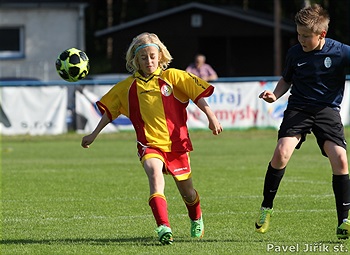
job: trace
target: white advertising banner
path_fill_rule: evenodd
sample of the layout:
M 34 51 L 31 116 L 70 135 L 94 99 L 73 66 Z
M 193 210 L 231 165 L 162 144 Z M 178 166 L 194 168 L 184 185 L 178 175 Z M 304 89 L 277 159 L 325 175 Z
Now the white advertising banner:
M 273 127 L 277 129 L 280 126 L 290 93 L 288 92 L 274 103 L 268 103 L 258 97 L 261 92 L 265 90 L 269 90 L 273 91 L 277 83 L 276 81 L 272 82 L 271 81 L 267 82 L 252 82 L 230 83 L 215 83 L 215 91 L 213 95 L 207 99 L 207 101 L 224 128 L 247 128 L 256 127 L 260 128 Z M 192 128 L 206 128 L 208 124 L 206 116 L 192 103 L 188 108 L 188 126 Z M 346 83 L 343 101 L 341 107 L 341 112 L 342 120 L 344 125 L 350 125 L 350 105 L 349 101 L 350 97 L 350 81 L 347 81 Z
M 277 129 L 282 121 L 284 110 L 286 109 L 288 98 L 290 94 L 289 92 L 273 103 L 268 103 L 257 97 L 263 90 L 274 90 L 278 81 L 256 81 L 254 82 L 246 82 L 214 83 L 215 90 L 212 96 L 206 99 L 211 108 L 224 128 L 241 129 L 256 127 L 261 128 L 273 127 Z M 77 126 L 78 132 L 85 133 L 91 132 L 97 124 L 101 116 L 95 104 L 112 86 L 106 86 L 87 86 L 79 92 L 76 92 L 76 100 Z M 188 115 L 188 127 L 194 129 L 206 129 L 209 125 L 206 117 L 194 103 L 191 101 L 187 109 Z M 350 105 L 349 101 L 350 97 L 350 81 L 347 81 L 341 110 L 341 114 L 344 125 L 350 125 L 350 117 L 349 113 Z M 114 132 L 123 129 L 123 130 L 134 129 L 126 116 L 121 116 L 105 128 L 104 132 Z
M 1 87 L 0 128 L 1 134 L 6 135 L 28 134 L 33 135 L 52 135 L 61 134 L 67 132 L 66 116 L 67 110 L 67 87 L 63 86 L 40 86 L 36 87 Z
M 82 89 L 76 90 L 75 94 L 76 106 L 76 128 L 78 133 L 91 133 L 98 123 L 102 115 L 96 105 L 96 101 L 97 101 L 113 86 L 103 86 L 99 85 L 97 86 L 86 86 Z M 116 132 L 120 130 L 132 130 L 133 128 L 129 119 L 122 115 L 115 120 L 111 123 L 106 126 L 102 131 L 106 133 L 111 132 Z
M 0 134 L 7 135 L 27 134 L 34 135 L 51 135 L 67 133 L 67 86 L 46 86 L 22 87 L 1 87 L 0 108 Z M 242 129 L 255 127 L 260 128 L 271 127 L 278 128 L 282 120 L 283 113 L 287 105 L 288 93 L 274 103 L 270 104 L 257 97 L 264 90 L 274 90 L 277 81 L 256 81 L 254 82 L 236 82 L 214 83 L 215 89 L 213 96 L 206 99 L 212 109 L 224 128 Z M 75 92 L 75 118 L 77 133 L 89 133 L 95 128 L 101 117 L 100 113 L 95 104 L 113 85 L 91 85 L 77 88 Z M 190 129 L 208 129 L 208 119 L 194 103 L 191 101 L 187 109 L 188 115 L 188 125 Z M 341 110 L 341 114 L 344 125 L 350 126 L 350 81 L 346 81 L 344 96 Z M 120 130 L 132 130 L 133 128 L 129 119 L 124 116 L 120 116 L 110 124 L 106 126 L 103 132 L 116 132 Z
M 214 83 L 215 90 L 213 95 L 206 100 L 224 128 L 235 128 L 239 129 L 255 127 L 277 127 L 280 125 L 284 111 L 286 107 L 289 94 L 286 94 L 273 104 L 269 104 L 257 97 L 264 90 L 273 90 L 276 85 L 276 82 L 242 82 L 238 83 Z M 206 117 L 197 106 L 191 103 L 188 108 L 188 126 L 191 128 L 205 128 L 209 125 Z
M 350 87 L 350 82 L 348 79 L 345 84 L 345 88 L 343 100 L 341 106 L 341 112 L 340 112 L 343 124 L 343 125 L 348 126 L 350 125 Z

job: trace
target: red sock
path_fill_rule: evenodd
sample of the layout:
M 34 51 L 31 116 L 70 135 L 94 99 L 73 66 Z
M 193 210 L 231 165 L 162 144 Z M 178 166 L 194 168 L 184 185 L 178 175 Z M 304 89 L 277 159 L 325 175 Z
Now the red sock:
M 196 192 L 196 197 L 194 201 L 190 203 L 185 200 L 184 201 L 186 206 L 188 210 L 188 214 L 190 219 L 193 220 L 197 220 L 201 217 L 202 213 L 200 206 L 200 201 L 199 196 L 197 192 L 198 191 L 194 191 Z
M 167 202 L 165 196 L 159 193 L 155 193 L 151 195 L 149 199 L 149 204 L 153 213 L 155 219 L 157 224 L 157 226 L 164 225 L 170 227 L 170 224 L 168 218 L 167 206 Z

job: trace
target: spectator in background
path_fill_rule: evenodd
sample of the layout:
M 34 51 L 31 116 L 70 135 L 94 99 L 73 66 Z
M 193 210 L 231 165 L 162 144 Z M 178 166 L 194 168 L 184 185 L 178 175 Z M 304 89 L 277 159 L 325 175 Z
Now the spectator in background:
M 210 65 L 206 63 L 206 57 L 202 54 L 197 54 L 195 57 L 194 63 L 190 64 L 186 69 L 186 71 L 195 75 L 205 80 L 206 81 L 212 81 L 217 79 L 218 77 L 216 72 Z

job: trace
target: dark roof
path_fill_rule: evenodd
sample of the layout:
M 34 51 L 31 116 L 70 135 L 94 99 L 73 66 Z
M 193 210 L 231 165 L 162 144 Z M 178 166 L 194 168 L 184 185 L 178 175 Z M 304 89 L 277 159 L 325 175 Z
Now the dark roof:
M 174 14 L 192 9 L 197 9 L 206 11 L 230 17 L 265 26 L 270 27 L 275 27 L 273 16 L 264 14 L 260 12 L 250 11 L 246 11 L 240 8 L 229 6 L 218 7 L 195 2 L 192 2 L 187 4 L 153 14 L 131 21 L 120 24 L 115 26 L 100 30 L 95 32 L 96 37 L 104 36 L 109 34 L 115 32 L 135 26 L 141 24 L 168 16 Z M 292 32 L 296 31 L 295 30 L 295 26 L 293 22 L 289 20 L 290 21 L 283 20 L 281 23 L 281 30 Z

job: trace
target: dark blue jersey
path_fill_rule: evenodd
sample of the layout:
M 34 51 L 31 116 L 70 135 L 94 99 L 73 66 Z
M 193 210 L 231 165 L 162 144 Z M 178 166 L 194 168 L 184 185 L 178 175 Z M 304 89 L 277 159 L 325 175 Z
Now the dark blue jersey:
M 350 65 L 350 46 L 328 38 L 326 38 L 325 43 L 322 49 L 309 52 L 304 52 L 300 44 L 298 44 L 290 48 L 287 54 L 285 68 L 282 74 L 285 81 L 292 84 L 288 105 L 292 106 L 328 106 L 336 109 L 340 109 L 340 105 L 342 101 L 344 90 L 346 73 L 345 72 L 346 67 Z

